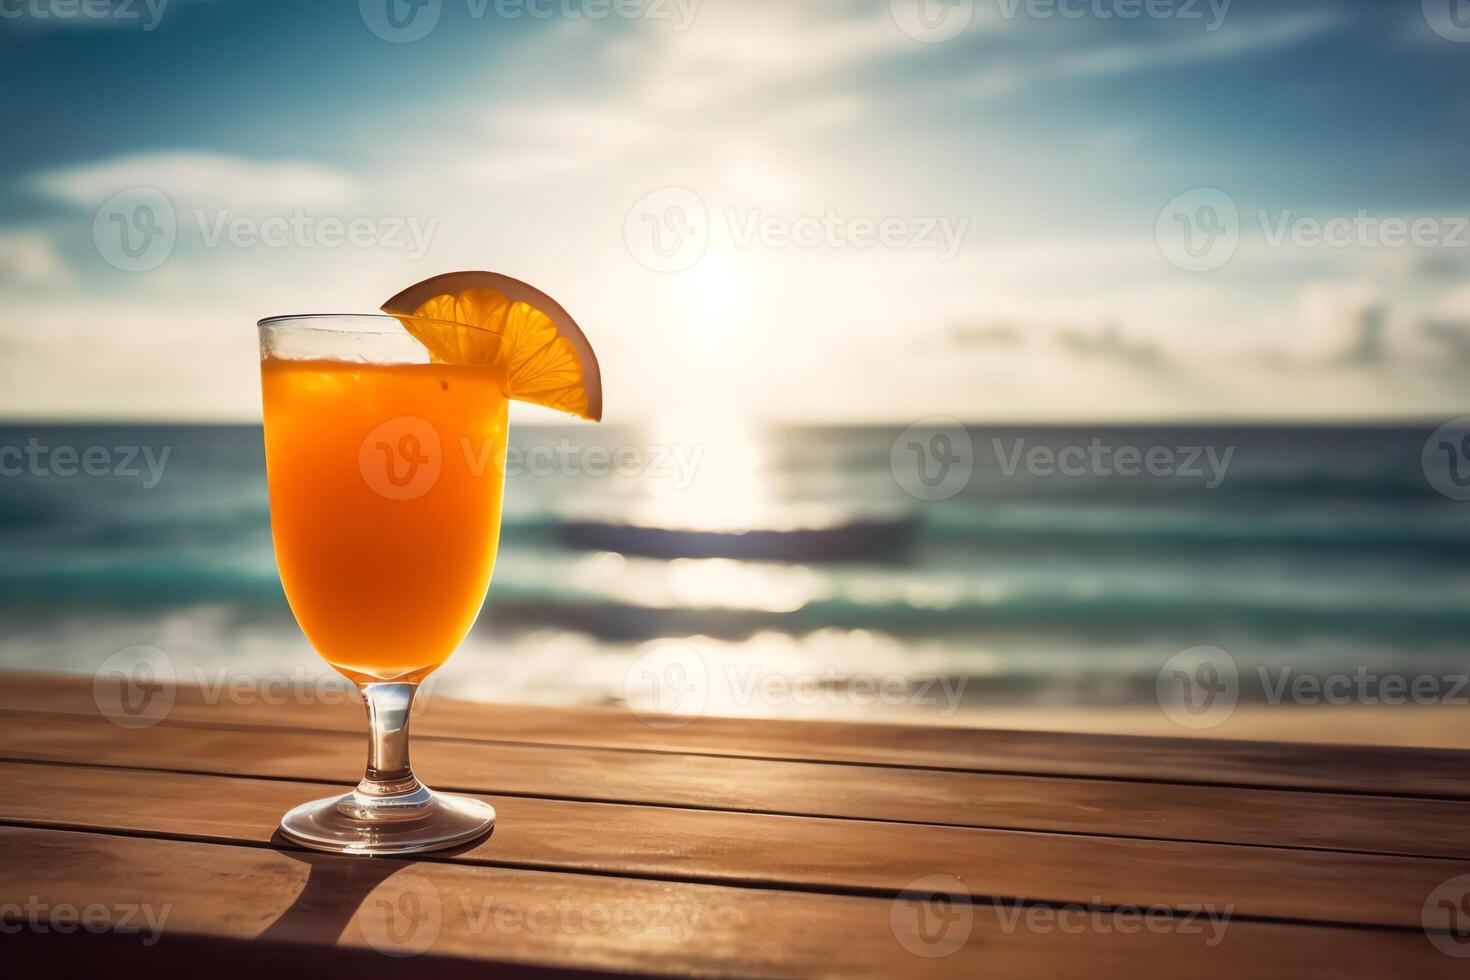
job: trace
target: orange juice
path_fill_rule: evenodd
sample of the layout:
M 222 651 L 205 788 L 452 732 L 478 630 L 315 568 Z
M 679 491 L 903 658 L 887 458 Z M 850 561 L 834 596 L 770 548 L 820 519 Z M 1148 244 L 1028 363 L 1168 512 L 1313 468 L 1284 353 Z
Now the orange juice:
M 500 529 L 508 405 L 502 379 L 487 368 L 444 364 L 378 365 L 335 361 L 266 359 L 262 363 L 265 439 L 272 531 L 281 580 L 295 616 L 313 646 L 328 661 L 356 681 L 420 679 L 444 661 L 466 636 L 483 602 L 495 560 Z

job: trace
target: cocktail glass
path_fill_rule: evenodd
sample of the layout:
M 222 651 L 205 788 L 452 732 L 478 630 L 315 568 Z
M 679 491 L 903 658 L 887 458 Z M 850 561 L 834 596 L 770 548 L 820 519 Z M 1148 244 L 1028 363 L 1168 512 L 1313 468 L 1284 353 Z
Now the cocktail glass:
M 366 774 L 352 792 L 303 804 L 284 814 L 280 829 L 288 839 L 313 849 L 362 854 L 401 854 L 455 846 L 478 838 L 493 828 L 495 810 L 479 800 L 433 792 L 415 777 L 408 758 L 409 719 L 419 682 L 446 660 L 469 631 L 483 602 L 496 556 L 500 526 L 507 430 L 507 402 L 503 381 L 490 367 L 432 363 L 428 352 L 395 315 L 305 315 L 268 318 L 259 322 L 266 460 L 273 541 L 282 584 L 298 623 L 318 653 L 359 688 L 367 707 L 370 735 Z

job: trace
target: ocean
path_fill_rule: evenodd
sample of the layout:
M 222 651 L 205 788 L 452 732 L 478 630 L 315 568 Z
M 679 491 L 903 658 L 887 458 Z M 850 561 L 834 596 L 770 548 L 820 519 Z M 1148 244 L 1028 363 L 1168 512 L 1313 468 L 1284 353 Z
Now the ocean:
M 510 450 L 502 543 L 488 599 L 471 636 L 440 673 L 435 690 L 473 699 L 554 704 L 619 704 L 634 698 L 649 668 L 700 671 L 698 710 L 742 715 L 957 716 L 980 705 L 1094 706 L 1151 703 L 1162 666 L 1179 652 L 1205 646 L 1227 651 L 1247 679 L 1276 671 L 1452 676 L 1470 668 L 1470 504 L 1435 490 L 1420 458 L 1433 427 L 987 427 L 900 433 L 901 427 L 740 429 L 715 424 L 705 433 L 571 425 L 515 427 Z M 5 425 L 0 441 L 0 668 L 89 672 L 123 649 L 157 647 L 183 676 L 332 677 L 296 629 L 274 570 L 260 428 L 256 426 L 114 426 Z M 927 483 L 904 471 L 909 452 L 963 457 L 954 440 L 968 440 L 974 461 Z M 1246 681 L 1240 698 L 1269 698 L 1271 684 Z

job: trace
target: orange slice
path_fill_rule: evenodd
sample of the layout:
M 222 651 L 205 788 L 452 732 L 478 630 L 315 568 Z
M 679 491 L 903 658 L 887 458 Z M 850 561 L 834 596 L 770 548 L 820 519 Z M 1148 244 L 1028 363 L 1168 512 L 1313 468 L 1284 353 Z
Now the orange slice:
M 596 356 L 581 329 L 560 304 L 541 291 L 515 278 L 492 272 L 470 271 L 440 275 L 409 287 L 382 304 L 382 311 L 399 316 L 406 329 L 428 349 L 437 362 L 496 366 L 505 370 L 507 397 L 553 408 L 595 421 L 602 420 L 602 399 L 600 371 Z

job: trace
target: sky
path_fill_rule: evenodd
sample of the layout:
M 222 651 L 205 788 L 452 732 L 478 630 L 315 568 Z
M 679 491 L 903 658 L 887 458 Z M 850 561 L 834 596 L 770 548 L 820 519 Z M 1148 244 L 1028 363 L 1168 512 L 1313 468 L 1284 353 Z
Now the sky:
M 403 287 L 441 272 L 478 268 L 506 272 L 549 291 L 577 318 L 601 357 L 608 421 L 639 423 L 699 412 L 763 422 L 908 422 L 935 415 L 1012 422 L 1447 418 L 1470 407 L 1470 100 L 1470 18 L 1451 2 L 1280 3 L 1260 0 L 341 0 L 0 0 L 0 119 L 9 138 L 0 149 L 0 416 L 11 418 L 244 421 L 260 418 L 255 319 L 281 313 L 371 311 Z M 531 407 L 517 418 L 557 420 Z

